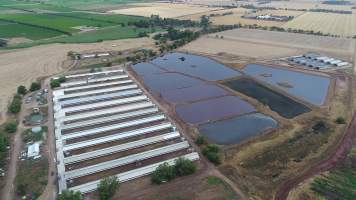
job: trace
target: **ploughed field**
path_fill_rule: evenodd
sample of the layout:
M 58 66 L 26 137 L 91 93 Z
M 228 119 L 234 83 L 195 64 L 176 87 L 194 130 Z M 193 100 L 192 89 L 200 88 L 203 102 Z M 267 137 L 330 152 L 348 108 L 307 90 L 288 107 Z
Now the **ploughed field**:
M 256 99 L 284 118 L 293 118 L 304 113 L 311 111 L 311 109 L 296 99 L 319 106 L 323 105 L 327 96 L 331 78 L 278 68 L 259 65 L 247 65 L 242 71 L 238 71 L 206 57 L 183 53 L 170 53 L 147 62 L 139 63 L 132 66 L 134 72 L 144 84 L 154 97 L 167 103 L 181 120 L 188 126 L 198 127 L 200 133 L 207 136 L 210 141 L 219 144 L 234 144 L 243 142 L 249 139 L 278 127 L 278 122 L 269 116 L 258 112 L 256 107 L 240 96 L 248 96 Z M 263 86 L 252 79 L 257 79 L 261 83 L 266 82 L 270 87 Z M 230 90 L 224 88 L 229 86 Z

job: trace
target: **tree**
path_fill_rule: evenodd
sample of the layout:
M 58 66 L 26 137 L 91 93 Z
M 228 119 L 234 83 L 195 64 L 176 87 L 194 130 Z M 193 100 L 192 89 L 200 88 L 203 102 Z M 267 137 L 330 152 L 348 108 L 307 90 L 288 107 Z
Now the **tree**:
M 204 136 L 203 135 L 199 135 L 197 139 L 196 138 L 195 142 L 197 145 L 201 145 L 206 143 L 206 140 Z
M 106 200 L 110 199 L 114 195 L 116 191 L 119 187 L 119 182 L 116 176 L 110 176 L 112 177 L 107 177 L 101 180 L 98 186 L 98 192 L 100 200 Z
M 52 79 L 50 83 L 50 85 L 52 89 L 58 87 L 60 87 L 60 84 L 65 82 L 66 81 L 66 77 L 64 76 L 62 76 L 57 79 Z
M 30 90 L 31 92 L 41 89 L 41 84 L 38 82 L 33 82 L 30 87 Z
M 339 117 L 334 121 L 338 124 L 346 124 L 346 119 L 343 117 Z
M 7 122 L 5 125 L 4 130 L 8 133 L 15 133 L 17 130 L 18 123 L 15 121 L 9 121 L 11 122 Z
M 193 174 L 197 169 L 197 167 L 191 160 L 183 158 L 180 158 L 175 161 L 174 170 L 175 168 L 175 175 L 178 176 L 183 176 Z
M 210 24 L 209 17 L 208 17 L 205 15 L 201 16 L 201 18 L 200 23 L 203 28 L 208 28 L 206 27 Z
M 16 114 L 20 112 L 21 110 L 22 101 L 22 97 L 19 95 L 14 95 L 13 99 L 8 109 L 10 113 Z
M 82 200 L 84 199 L 81 193 L 77 191 L 77 192 L 72 191 L 68 190 L 65 190 L 61 192 L 63 193 L 59 195 L 57 200 Z
M 25 95 L 27 92 L 27 90 L 25 86 L 21 85 L 19 86 L 18 86 L 17 90 L 17 94 L 21 95 Z
M 173 166 L 171 166 L 167 163 L 162 163 L 164 164 L 159 165 L 152 175 L 151 179 L 152 183 L 159 184 L 160 184 L 163 182 L 169 181 L 175 178 L 176 177 L 175 172 L 175 170 Z
M 218 163 L 219 165 L 221 161 L 220 160 L 219 154 L 220 148 L 216 145 L 209 145 L 205 147 L 204 147 L 202 151 L 203 155 L 210 161 L 217 165 Z
M 6 150 L 6 146 L 7 148 L 9 141 L 8 143 L 8 138 L 6 137 L 4 133 L 0 133 L 0 152 L 5 152 Z
M 50 85 L 52 89 L 57 88 L 55 87 L 60 87 L 60 81 L 57 79 L 53 80 L 51 80 Z

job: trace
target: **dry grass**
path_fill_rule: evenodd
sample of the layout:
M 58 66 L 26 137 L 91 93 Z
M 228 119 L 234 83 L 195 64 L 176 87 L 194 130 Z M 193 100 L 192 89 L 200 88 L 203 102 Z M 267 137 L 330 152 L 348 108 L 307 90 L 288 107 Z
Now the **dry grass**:
M 287 23 L 282 27 L 289 28 L 307 30 L 312 30 L 316 32 L 320 31 L 325 34 L 330 34 L 337 35 L 345 37 L 349 37 L 355 35 L 356 35 L 356 14 L 348 15 L 344 14 L 324 13 L 316 13 L 308 12 L 304 14 Z
M 174 18 L 181 17 L 186 15 L 190 15 L 198 13 L 202 13 L 214 10 L 219 10 L 219 8 L 209 8 L 205 6 L 199 6 L 183 4 L 158 3 L 142 3 L 140 4 L 134 4 L 138 7 L 129 8 L 125 9 L 114 10 L 108 11 L 111 13 L 122 14 L 149 17 L 152 15 L 158 15 L 163 18 Z
M 67 59 L 67 52 L 72 51 L 82 52 L 83 51 L 99 51 L 120 50 L 145 47 L 154 45 L 152 39 L 142 38 L 140 39 L 132 39 L 113 41 L 108 41 L 100 43 L 84 44 L 55 44 L 39 46 L 30 48 L 6 51 L 0 51 L 0 83 L 1 87 L 0 94 L 0 121 L 7 109 L 7 105 L 10 98 L 16 91 L 17 86 L 24 85 L 27 87 L 39 77 L 50 76 L 62 72 L 67 69 L 72 62 Z M 113 43 L 117 46 L 112 47 Z

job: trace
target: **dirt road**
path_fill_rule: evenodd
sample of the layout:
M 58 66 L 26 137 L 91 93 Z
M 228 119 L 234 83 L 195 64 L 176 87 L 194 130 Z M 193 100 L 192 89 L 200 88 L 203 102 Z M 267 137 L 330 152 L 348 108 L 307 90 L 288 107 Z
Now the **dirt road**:
M 281 186 L 277 192 L 275 196 L 275 200 L 283 200 L 287 199 L 289 192 L 299 184 L 308 179 L 325 171 L 331 170 L 339 163 L 343 161 L 346 157 L 349 151 L 352 147 L 352 139 L 356 137 L 356 110 L 353 115 L 353 118 L 344 136 L 337 149 L 334 153 L 330 155 L 330 157 L 316 165 L 312 167 L 307 171 L 296 178 L 285 182 Z
M 47 155 L 49 164 L 48 177 L 48 181 L 47 185 L 42 194 L 38 199 L 41 200 L 55 200 L 57 195 L 56 170 L 56 164 L 55 160 L 56 156 L 55 141 L 54 135 L 53 116 L 53 107 L 51 99 L 52 99 L 52 94 L 53 93 L 49 92 L 48 97 L 48 120 L 46 125 L 48 128 L 47 139 L 45 148 L 47 152 L 46 151 Z M 47 78 L 44 84 L 44 88 L 48 89 L 49 84 L 50 80 L 48 79 Z M 72 66 L 72 68 L 75 64 L 75 62 Z
M 22 141 L 21 135 L 24 128 L 23 124 L 21 122 L 24 117 L 25 112 L 24 105 L 22 105 L 22 107 L 21 111 L 18 116 L 19 124 L 11 145 L 10 156 L 10 162 L 8 166 L 8 169 L 5 180 L 5 185 L 2 191 L 2 200 L 12 200 L 15 190 L 15 185 L 14 183 L 18 166 L 17 164 L 21 149 Z

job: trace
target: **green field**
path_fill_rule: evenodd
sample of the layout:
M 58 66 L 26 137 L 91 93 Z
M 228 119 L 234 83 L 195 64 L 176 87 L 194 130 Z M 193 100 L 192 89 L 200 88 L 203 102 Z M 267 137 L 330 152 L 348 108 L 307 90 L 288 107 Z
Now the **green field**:
M 9 20 L 15 22 L 23 23 L 29 25 L 33 25 L 45 28 L 45 27 L 62 32 L 71 33 L 77 32 L 80 30 L 73 27 L 84 26 L 105 27 L 114 25 L 112 23 L 104 22 L 100 22 L 92 20 L 61 16 L 46 14 L 2 14 L 4 15 L 0 15 L 0 19 L 7 20 Z
M 323 196 L 327 199 L 334 199 L 351 200 L 355 200 L 356 198 L 356 172 L 354 169 L 347 168 L 343 169 L 336 170 L 327 175 L 320 178 L 317 178 L 312 184 L 312 189 L 316 192 Z
M 43 3 L 31 2 L 24 1 L 4 0 L 0 0 L 0 7 L 10 7 L 15 9 L 38 10 L 44 10 L 62 12 L 66 12 L 76 10 L 89 10 L 87 9 L 93 10 L 98 9 L 96 8 L 106 6 L 108 7 L 116 5 L 121 5 L 129 3 L 142 2 L 147 1 L 149 0 L 50 0 Z
M 41 39 L 54 37 L 57 36 L 62 35 L 62 33 L 42 28 L 34 27 L 26 25 L 11 23 L 0 21 L 0 30 L 1 28 L 0 34 L 0 38 L 24 37 L 33 40 L 37 40 Z
M 39 40 L 30 43 L 11 45 L 7 47 L 8 49 L 17 48 L 25 48 L 33 46 L 46 44 L 57 43 L 90 43 L 99 42 L 107 40 L 113 40 L 133 38 L 137 38 L 140 32 L 145 32 L 149 33 L 153 30 L 149 29 L 139 29 L 128 27 L 114 26 L 116 27 L 111 27 L 105 28 L 95 31 L 86 32 L 72 35 L 73 36 L 65 36 L 47 39 Z
M 76 9 L 71 8 L 62 6 L 48 4 L 34 3 L 27 3 L 23 2 L 25 3 L 12 4 L 8 4 L 4 3 L 1 5 L 0 3 L 0 9 L 7 9 L 11 8 L 12 9 L 27 10 L 31 11 L 32 10 L 37 11 L 41 10 L 42 11 L 51 11 L 64 12 L 68 12 L 76 10 Z
M 110 23 L 117 24 L 132 22 L 147 19 L 143 17 L 131 16 L 115 14 L 97 14 L 81 12 L 73 12 L 71 13 L 59 13 L 58 15 L 74 18 L 81 19 L 89 20 L 93 21 Z
M 122 4 L 134 1 L 126 0 L 81 0 L 77 1 L 57 0 L 50 0 L 45 3 L 37 3 L 21 1 L 0 0 L 0 38 L 8 39 L 21 37 L 33 40 L 33 42 L 20 44 L 9 44 L 8 48 L 28 47 L 37 45 L 53 43 L 83 43 L 96 42 L 106 40 L 113 40 L 138 37 L 140 32 L 152 32 L 152 29 L 140 29 L 133 27 L 127 26 L 128 23 L 147 19 L 147 18 L 131 16 L 80 11 L 73 7 L 81 5 L 88 5 L 92 6 L 98 4 Z M 84 28 L 93 29 L 88 32 L 80 31 Z

